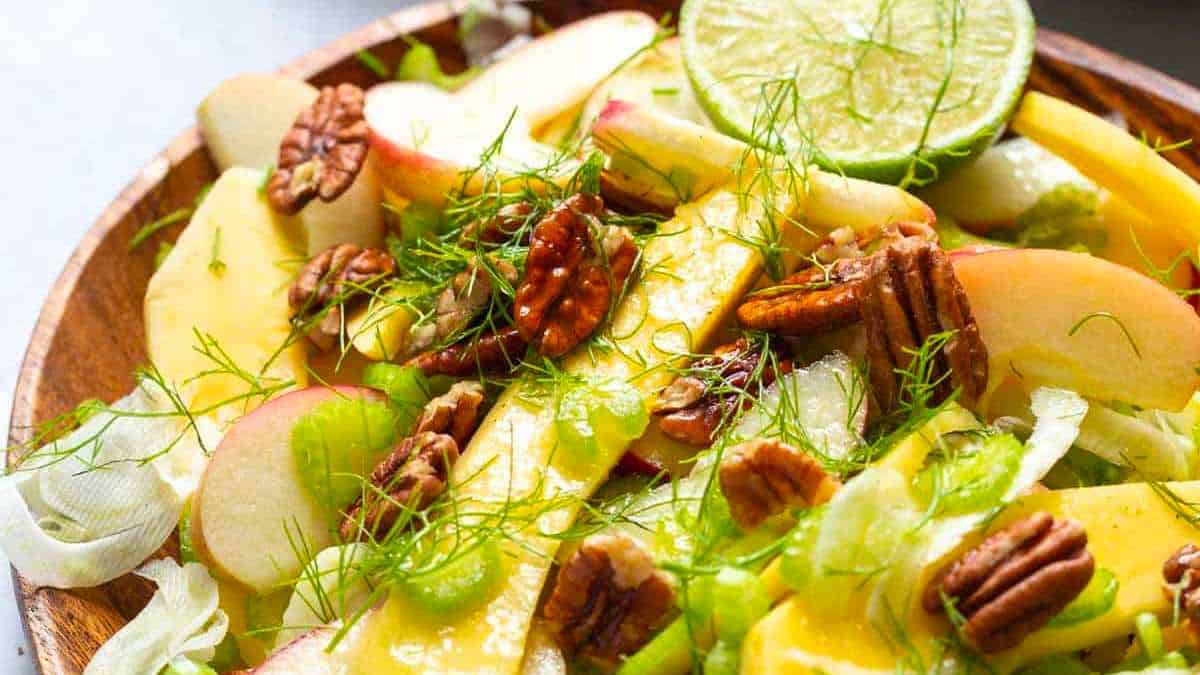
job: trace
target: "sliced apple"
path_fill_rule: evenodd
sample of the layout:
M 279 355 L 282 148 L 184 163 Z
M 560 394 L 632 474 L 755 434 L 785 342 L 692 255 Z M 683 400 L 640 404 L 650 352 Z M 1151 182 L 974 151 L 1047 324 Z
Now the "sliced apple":
M 1040 144 L 1070 163 L 1083 175 L 1120 197 L 1161 227 L 1165 228 L 1183 245 L 1194 248 L 1200 240 L 1200 185 L 1146 144 L 1102 118 L 1060 99 L 1031 91 L 1023 99 L 1010 124 L 1014 130 Z
M 733 178 L 737 166 L 745 166 L 745 175 L 751 175 L 756 157 L 742 142 L 692 122 L 672 117 L 660 111 L 624 101 L 609 101 L 592 127 L 593 138 L 597 146 L 609 155 L 611 160 L 605 174 L 632 191 L 637 198 L 667 208 L 697 198 Z M 800 167 L 797 180 L 808 188 L 804 203 L 804 217 L 809 225 L 822 230 L 848 226 L 858 229 L 894 221 L 935 222 L 933 211 L 921 200 L 896 187 L 831 174 L 812 167 Z
M 586 102 L 578 122 L 578 131 L 583 137 L 589 133 L 592 125 L 610 100 L 618 100 L 661 111 L 666 115 L 708 127 L 712 126 L 707 115 L 699 104 L 684 67 L 678 38 L 671 38 L 642 53 L 615 73 L 595 90 Z
M 379 296 L 373 296 L 366 305 L 357 309 L 346 322 L 346 332 L 356 350 L 365 357 L 374 361 L 401 360 L 410 353 L 411 330 L 417 318 L 413 310 L 401 302 L 426 290 L 423 286 L 413 284 L 393 286 Z
M 560 130 L 571 127 L 588 95 L 622 63 L 651 42 L 658 26 L 652 18 L 639 12 L 617 11 L 593 16 L 536 39 L 494 65 L 453 95 L 426 84 L 410 82 L 381 84 L 369 92 L 366 109 L 372 146 L 383 183 L 402 197 L 442 205 L 451 192 L 477 193 L 492 176 L 502 189 L 520 190 L 532 185 L 523 175 L 532 172 L 570 175 L 574 162 L 564 161 L 555 147 L 536 141 L 539 129 L 552 125 Z M 476 170 L 487 158 L 488 171 Z
M 221 83 L 206 96 L 197 108 L 197 116 L 202 134 L 213 159 L 221 170 L 236 166 L 262 170 L 275 162 L 278 156 L 280 141 L 302 110 L 316 100 L 319 92 L 314 86 L 300 80 L 265 74 L 248 74 L 234 77 Z
M 383 394 L 373 389 L 344 386 L 332 387 L 314 386 L 280 396 L 238 420 L 227 432 L 209 462 L 193 501 L 193 529 L 199 552 L 217 571 L 263 594 L 276 589 L 277 585 L 295 579 L 307 561 L 297 556 L 297 543 L 303 542 L 304 550 L 317 551 L 334 544 L 330 515 L 305 488 L 293 460 L 289 439 L 295 420 L 322 403 L 344 396 L 383 400 Z
M 1125 267 L 1086 254 L 1044 249 L 1013 249 L 952 257 L 956 273 L 965 289 L 989 355 L 990 393 L 1007 377 L 1016 375 L 1028 389 L 1041 384 L 1070 389 L 1092 399 L 1122 401 L 1147 408 L 1177 410 L 1184 407 L 1200 383 L 1200 319 L 1190 305 L 1160 284 Z
M 164 262 L 151 279 L 143 301 L 148 357 L 169 382 L 187 386 L 193 408 L 202 409 L 241 396 L 250 390 L 249 383 L 232 373 L 202 374 L 218 368 L 217 362 L 199 351 L 198 334 L 212 340 L 211 351 L 219 348 L 237 368 L 259 375 L 264 385 L 292 381 L 301 386 L 307 381 L 305 345 L 299 340 L 288 346 L 291 330 L 286 292 L 292 275 L 278 264 L 301 255 L 290 235 L 288 221 L 277 216 L 258 192 L 262 172 L 235 167 L 221 175 Z M 213 267 L 213 260 L 219 260 L 221 267 Z
M 1032 511 L 1043 511 L 1079 522 L 1088 533 L 1088 548 L 1096 560 L 1096 568 L 1109 570 L 1122 582 L 1113 607 L 1099 616 L 1067 627 L 1039 629 L 1011 650 L 989 655 L 987 659 L 997 672 L 1005 673 L 1050 654 L 1076 651 L 1126 636 L 1132 631 L 1136 615 L 1148 611 L 1168 618 L 1171 610 L 1170 597 L 1162 592 L 1161 564 L 1172 552 L 1195 538 L 1195 530 L 1145 483 L 1030 493 L 1004 512 L 989 529 L 993 531 Z M 830 631 L 802 592 L 788 597 L 750 631 L 742 650 L 742 672 L 812 674 L 824 672 L 883 675 L 897 672 L 897 645 L 886 640 L 878 625 L 863 619 L 845 625 L 842 630 Z M 897 617 L 906 628 L 907 647 L 924 657 L 934 652 L 933 640 L 952 631 L 948 623 L 915 606 L 910 615 Z M 1200 482 L 1166 483 L 1172 493 L 1189 502 L 1200 497 Z M 940 569 L 941 562 L 928 566 L 927 573 Z M 979 543 L 975 538 L 963 546 Z
M 327 650 L 330 641 L 335 634 L 335 627 L 320 627 L 311 630 L 283 646 L 258 666 L 249 672 L 253 675 L 334 675 L 340 672 L 336 659 Z
M 515 109 L 527 128 L 535 132 L 544 124 L 569 111 L 577 111 L 596 87 L 623 63 L 651 42 L 660 26 L 649 15 L 634 11 L 613 11 L 591 16 L 544 35 L 509 54 L 486 70 L 459 91 L 456 96 L 469 108 L 486 109 L 494 116 L 499 113 L 500 121 Z
M 495 112 L 493 108 L 470 106 L 462 99 L 427 84 L 412 82 L 395 82 L 376 86 L 368 93 L 366 107 L 372 150 L 380 176 L 387 187 L 403 198 L 440 205 L 454 192 L 475 193 L 482 189 L 489 177 L 487 171 L 477 170 L 486 158 L 501 188 L 522 189 L 529 183 L 516 176 L 556 164 L 562 164 L 564 178 L 569 169 L 569 162 L 556 162 L 557 150 L 531 140 L 531 130 L 523 118 Z
M 365 247 L 382 247 L 387 232 L 383 216 L 381 187 L 373 159 L 369 154 L 367 163 L 348 190 L 332 202 L 325 202 L 318 199 L 309 203 L 298 215 L 306 236 L 306 252 L 310 258 L 336 244 L 351 243 Z
M 250 74 L 235 77 L 220 84 L 203 100 L 197 110 L 200 130 L 215 162 L 222 171 L 236 166 L 263 170 L 277 161 L 280 141 L 302 110 L 317 98 L 319 90 L 305 82 L 275 75 Z M 307 251 L 310 256 L 338 243 L 353 243 L 363 246 L 379 246 L 385 235 L 378 180 L 369 164 L 345 193 L 332 203 L 316 200 L 305 207 L 297 219 L 307 236 Z

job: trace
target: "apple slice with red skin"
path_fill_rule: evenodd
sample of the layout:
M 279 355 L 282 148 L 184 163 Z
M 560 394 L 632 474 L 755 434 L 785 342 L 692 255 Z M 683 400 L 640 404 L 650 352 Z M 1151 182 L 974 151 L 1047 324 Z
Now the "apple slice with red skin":
M 442 206 L 450 193 L 476 194 L 483 188 L 488 177 L 486 171 L 476 170 L 489 148 L 495 148 L 488 162 L 501 186 L 514 190 L 523 189 L 528 182 L 514 177 L 551 164 L 557 153 L 556 148 L 532 141 L 530 129 L 523 118 L 507 113 L 502 114 L 491 108 L 469 106 L 462 98 L 448 94 L 430 85 L 413 82 L 393 82 L 373 87 L 367 94 L 365 109 L 374 164 L 378 174 L 388 188 L 406 199 Z M 562 162 L 564 180 L 572 167 L 572 162 Z
M 353 386 L 314 386 L 278 396 L 238 420 L 227 432 L 210 459 L 193 500 L 193 536 L 198 552 L 216 571 L 262 594 L 275 590 L 278 585 L 295 579 L 307 561 L 299 559 L 293 545 L 302 540 L 307 550 L 317 552 L 335 543 L 330 515 L 306 489 L 296 467 L 290 445 L 291 432 L 298 419 L 322 403 L 344 396 L 384 402 L 386 396 L 377 390 Z
M 955 271 L 964 288 L 989 356 L 989 396 L 1007 377 L 1016 377 L 1028 388 L 1043 385 L 1061 387 L 1101 401 L 1121 401 L 1149 409 L 1178 410 L 1184 407 L 1200 384 L 1200 317 L 1186 301 L 1154 280 L 1115 263 L 1081 253 L 1042 249 L 1009 249 L 974 253 L 963 251 L 951 256 Z
M 313 629 L 291 641 L 276 651 L 261 664 L 250 671 L 251 675 L 332 675 L 336 673 L 334 658 L 325 650 L 336 632 L 332 626 L 324 626 Z
M 577 21 L 541 36 L 521 47 L 490 67 L 456 93 L 471 108 L 490 108 L 506 118 L 514 109 L 534 133 L 559 116 L 577 114 L 594 90 L 628 60 L 650 44 L 660 27 L 650 15 L 636 11 L 609 11 Z
M 607 190 L 617 191 L 625 201 L 647 205 L 668 212 L 682 202 L 690 201 L 737 178 L 737 166 L 748 164 L 744 176 L 753 176 L 757 156 L 745 143 L 693 122 L 675 117 L 661 110 L 620 100 L 610 100 L 600 113 L 591 130 L 593 141 L 610 159 L 603 176 Z M 815 229 L 826 230 L 847 226 L 859 230 L 894 222 L 935 223 L 934 211 L 918 198 L 896 187 L 833 174 L 807 166 L 798 180 L 806 190 L 804 202 L 804 221 Z
M 487 187 L 517 191 L 530 187 L 538 190 L 538 183 L 523 176 L 532 172 L 543 174 L 549 165 L 565 180 L 577 164 L 560 158 L 558 148 L 535 141 L 536 132 L 562 115 L 576 116 L 591 92 L 621 64 L 651 42 L 659 26 L 648 14 L 617 10 L 590 17 L 536 39 L 489 68 L 453 95 L 423 83 L 401 82 L 378 85 L 368 92 L 365 110 L 374 163 L 385 186 L 403 198 L 442 206 L 450 193 L 476 194 L 485 186 L 487 172 L 475 170 L 487 154 L 496 182 Z

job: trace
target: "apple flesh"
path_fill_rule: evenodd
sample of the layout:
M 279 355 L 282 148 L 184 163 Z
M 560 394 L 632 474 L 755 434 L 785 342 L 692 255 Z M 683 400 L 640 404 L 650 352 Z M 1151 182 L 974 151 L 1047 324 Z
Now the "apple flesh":
M 338 671 L 334 658 L 325 650 L 335 633 L 335 628 L 326 626 L 313 629 L 289 642 L 275 652 L 261 664 L 249 672 L 253 675 L 335 675 Z
M 611 159 L 604 173 L 614 187 L 628 190 L 631 198 L 665 208 L 672 208 L 683 202 L 691 201 L 735 178 L 734 168 L 745 161 L 753 165 L 755 157 L 742 142 L 695 123 L 673 117 L 659 110 L 618 100 L 608 101 L 592 128 L 593 140 Z M 808 225 L 824 230 L 845 226 L 860 229 L 891 222 L 917 222 L 931 224 L 935 221 L 933 210 L 919 199 L 896 187 L 831 174 L 809 166 L 803 174 L 807 187 L 804 203 L 804 215 Z M 747 174 L 754 171 L 748 165 Z
M 215 163 L 222 170 L 237 166 L 263 171 L 277 162 L 280 142 L 299 114 L 317 98 L 319 90 L 305 82 L 275 75 L 248 74 L 235 77 L 220 84 L 202 101 L 197 110 L 199 127 Z M 379 182 L 369 163 L 348 190 L 332 203 L 315 200 L 302 210 L 296 220 L 307 238 L 307 252 L 311 256 L 335 244 L 352 243 L 362 246 L 380 246 L 385 233 L 380 203 L 381 199 Z
M 239 419 L 225 435 L 209 462 L 193 500 L 193 529 L 198 551 L 220 572 L 263 595 L 296 578 L 307 561 L 298 558 L 294 544 L 303 541 L 307 551 L 318 551 L 335 543 L 332 518 L 304 486 L 294 462 L 290 446 L 291 431 L 297 419 L 324 402 L 341 397 L 357 397 L 383 401 L 385 395 L 373 389 L 348 386 L 314 386 L 282 395 Z
M 1040 385 L 1066 388 L 1093 399 L 1124 402 L 1151 409 L 1178 410 L 1184 407 L 1200 383 L 1200 319 L 1190 305 L 1162 285 L 1123 266 L 1086 254 L 1046 249 L 1013 249 L 952 256 L 955 271 L 965 290 L 989 355 L 989 396 L 1008 377 L 1016 376 L 1027 389 Z
M 616 72 L 595 90 L 584 105 L 582 114 L 578 121 L 578 133 L 584 136 L 590 133 L 591 127 L 609 101 L 619 100 L 648 108 L 656 109 L 674 118 L 685 120 L 710 128 L 712 123 L 698 102 L 684 67 L 678 38 L 671 38 L 646 51 Z
M 515 175 L 550 165 L 557 153 L 555 149 L 531 140 L 529 127 L 522 118 L 496 114 L 493 109 L 468 106 L 462 99 L 427 84 L 414 82 L 393 82 L 374 87 L 368 92 L 365 110 L 372 150 L 380 176 L 387 188 L 404 198 L 443 206 L 449 195 L 460 191 L 466 194 L 478 193 L 488 180 L 483 171 L 475 171 L 487 151 L 503 139 L 490 162 L 501 188 L 521 190 L 527 181 L 515 179 Z
M 576 165 L 562 160 L 556 147 L 538 142 L 539 131 L 549 127 L 566 128 L 565 119 L 573 122 L 590 93 L 620 65 L 650 43 L 659 26 L 650 16 L 639 12 L 618 11 L 596 15 L 538 38 L 504 58 L 453 95 L 427 84 L 414 82 L 389 83 L 373 87 L 367 96 L 366 111 L 372 149 L 383 185 L 403 198 L 441 206 L 453 193 L 476 194 L 484 188 L 509 190 L 540 189 L 540 182 L 518 177 L 533 170 L 543 173 L 551 165 L 564 181 Z M 496 182 L 489 185 L 483 172 L 475 170 L 488 153 Z
M 577 113 L 593 90 L 623 63 L 650 44 L 659 28 L 658 23 L 646 13 L 632 11 L 611 11 L 586 18 L 544 35 L 517 49 L 479 75 L 457 93 L 457 97 L 469 108 L 489 110 L 502 121 L 515 109 L 527 128 L 536 133 L 544 125 L 565 114 Z

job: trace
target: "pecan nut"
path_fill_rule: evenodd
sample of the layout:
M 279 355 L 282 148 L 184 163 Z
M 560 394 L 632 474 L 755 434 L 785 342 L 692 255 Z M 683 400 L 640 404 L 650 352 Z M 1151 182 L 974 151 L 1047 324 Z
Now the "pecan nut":
M 517 289 L 514 304 L 515 324 L 524 339 L 535 347 L 540 355 L 551 357 L 561 356 L 590 335 L 599 325 L 620 293 L 638 257 L 638 248 L 627 229 L 601 225 L 599 218 L 604 209 L 603 201 L 594 195 L 578 194 L 567 199 L 541 220 L 533 230 L 524 279 Z
M 795 507 L 816 505 L 827 502 L 840 486 L 840 482 L 828 475 L 815 459 L 796 448 L 780 441 L 760 438 L 740 444 L 728 450 L 719 467 L 718 477 L 722 492 L 728 501 L 732 516 L 742 530 L 749 531 L 755 529 L 770 517 Z
M 748 340 L 743 338 L 717 348 L 712 356 L 697 361 L 690 369 L 693 373 L 703 373 L 713 381 L 708 382 L 696 375 L 685 375 L 677 378 L 660 393 L 651 411 L 659 418 L 659 429 L 668 437 L 683 443 L 696 446 L 709 446 L 722 422 L 728 417 L 740 397 L 743 410 L 753 404 L 753 397 L 761 387 L 769 386 L 778 376 L 792 371 L 792 363 L 778 350 L 774 350 L 773 366 L 759 365 L 765 354 L 763 350 L 752 348 Z
M 859 290 L 867 276 L 868 263 L 858 258 L 845 258 L 834 262 L 828 267 L 816 266 L 803 270 L 784 279 L 778 285 L 753 294 L 737 310 L 737 319 L 742 326 L 754 330 L 771 331 L 789 335 L 805 335 L 836 330 L 852 324 L 860 318 L 860 305 Z
M 368 129 L 364 114 L 365 92 L 351 84 L 342 84 L 336 87 L 324 87 L 315 102 L 301 113 L 283 139 L 280 147 L 276 169 L 267 183 L 268 199 L 273 208 L 280 213 L 296 214 L 315 197 L 327 202 L 333 201 L 348 189 L 364 165 L 368 150 Z
M 348 244 L 333 246 L 314 257 L 306 264 L 289 290 L 288 298 L 294 317 L 307 318 L 325 312 L 324 317 L 309 335 L 319 347 L 329 348 L 341 333 L 342 315 L 341 306 L 359 294 L 377 286 L 396 272 L 395 259 L 385 251 Z
M 529 230 L 526 226 L 534 212 L 533 206 L 526 202 L 518 202 L 500 207 L 494 216 L 473 221 L 464 227 L 459 237 L 460 245 L 468 247 L 477 244 L 488 246 L 498 246 L 509 242 L 518 237 L 522 240 L 528 240 Z
M 481 383 L 472 381 L 462 381 L 454 384 L 447 393 L 432 399 L 424 408 L 414 427 L 414 435 L 429 432 L 448 435 L 454 439 L 460 448 L 465 448 L 479 423 L 485 396 L 484 388 Z
M 510 372 L 520 363 L 528 345 L 515 327 L 506 327 L 458 342 L 444 349 L 426 351 L 410 359 L 406 364 L 419 367 L 426 376 L 444 375 L 454 377 L 463 377 L 481 374 L 501 374 Z
M 935 613 L 944 609 L 942 597 L 949 599 L 966 619 L 963 632 L 982 652 L 989 653 L 1015 647 L 1029 634 L 1043 626 L 1084 590 L 1094 573 L 1094 560 L 1087 548 L 1087 534 L 1077 522 L 1056 519 L 1044 512 L 1037 512 L 992 535 L 939 574 L 925 590 L 922 604 L 927 611 Z
M 581 657 L 601 665 L 612 666 L 624 655 L 632 653 L 645 644 L 654 633 L 665 625 L 671 614 L 675 593 L 672 582 L 666 574 L 656 569 L 650 555 L 631 539 L 622 535 L 601 534 L 588 537 L 562 565 L 554 588 L 543 609 L 543 615 L 560 646 L 569 657 Z
M 425 431 L 403 439 L 384 460 L 375 467 L 369 478 L 371 488 L 347 509 L 340 528 L 343 539 L 349 541 L 364 535 L 381 538 L 389 532 L 406 512 L 411 513 L 428 507 L 445 491 L 448 472 L 459 456 L 459 447 L 452 436 Z
M 485 309 L 492 300 L 494 288 L 493 274 L 511 286 L 516 283 L 518 274 L 516 268 L 506 260 L 489 258 L 483 265 L 472 261 L 466 270 L 454 276 L 449 284 L 438 297 L 435 309 L 436 316 L 434 338 L 438 340 L 443 340 L 466 328 L 477 315 Z
M 754 295 L 738 309 L 738 320 L 744 327 L 801 336 L 836 330 L 861 321 L 866 337 L 866 355 L 873 396 L 884 412 L 897 406 L 904 393 L 897 374 L 910 372 L 921 346 L 939 333 L 951 333 L 938 353 L 933 354 L 930 371 L 937 399 L 944 399 L 957 387 L 964 402 L 970 405 L 983 393 L 987 383 L 987 354 L 965 293 L 946 254 L 931 239 L 924 225 L 888 230 L 879 240 L 887 245 L 865 257 L 842 258 L 825 267 L 819 266 L 795 274 L 778 286 Z
M 1170 556 L 1164 563 L 1162 571 L 1164 579 L 1164 592 L 1173 601 L 1178 597 L 1181 610 L 1185 616 L 1193 621 L 1200 621 L 1200 548 L 1187 543 Z

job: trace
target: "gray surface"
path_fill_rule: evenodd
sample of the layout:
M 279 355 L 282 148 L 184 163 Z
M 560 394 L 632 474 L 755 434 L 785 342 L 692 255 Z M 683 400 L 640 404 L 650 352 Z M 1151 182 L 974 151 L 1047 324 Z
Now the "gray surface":
M 0 290 L 7 326 L 0 335 L 0 423 L 6 422 L 17 366 L 45 294 L 85 228 L 114 195 L 167 140 L 191 122 L 192 109 L 205 92 L 222 79 L 238 72 L 270 69 L 373 18 L 412 3 L 408 0 L 191 0 L 45 0 L 39 3 L 7 0 L 0 9 L 0 81 L 5 86 L 0 117 L 0 145 L 6 154 L 0 173 L 4 201 L 0 227 Z M 1185 0 L 1032 0 L 1036 11 L 1047 25 L 1081 35 L 1193 82 L 1200 81 L 1200 61 L 1195 60 L 1191 29 L 1200 19 L 1200 4 Z M 19 627 L 5 572 L 0 575 L 0 673 L 33 673 Z

